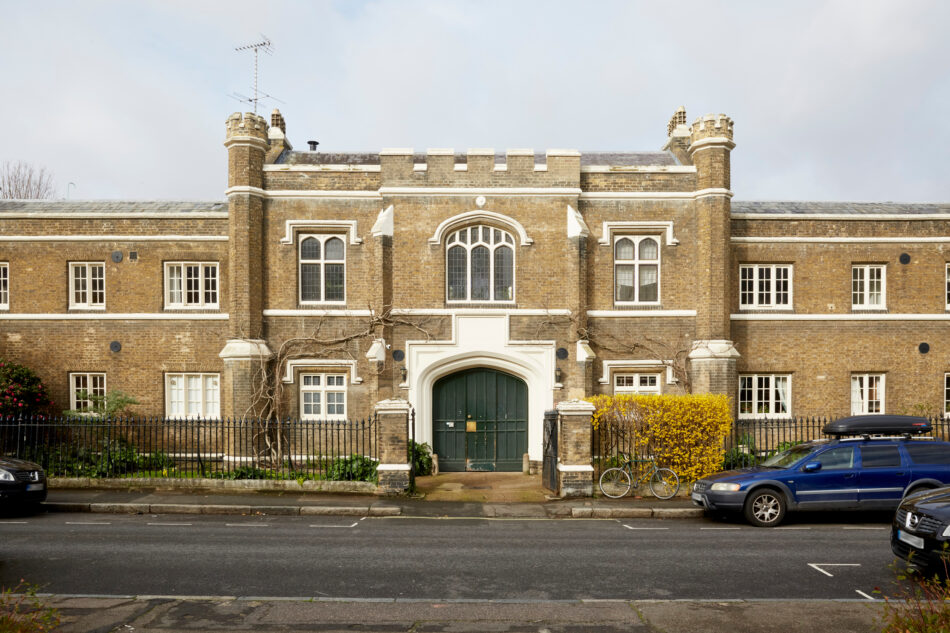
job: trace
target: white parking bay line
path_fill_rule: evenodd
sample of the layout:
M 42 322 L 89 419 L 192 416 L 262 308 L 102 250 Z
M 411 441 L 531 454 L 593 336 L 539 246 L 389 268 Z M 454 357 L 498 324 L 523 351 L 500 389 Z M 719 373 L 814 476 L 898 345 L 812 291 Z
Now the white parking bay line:
M 867 526 L 865 527 L 859 526 L 855 527 L 844 527 L 843 530 L 884 530 L 889 529 L 885 527 Z
M 860 564 L 840 563 L 823 563 L 819 564 L 811 563 L 806 564 L 812 568 L 829 577 L 835 576 L 821 567 L 860 567 Z
M 319 525 L 313 524 L 308 527 L 315 528 L 342 528 L 347 529 L 356 527 L 358 524 L 358 522 L 355 522 L 350 525 Z
M 876 599 L 860 590 L 855 590 L 858 594 L 864 597 L 869 600 L 874 601 L 876 601 Z
M 225 525 L 228 527 L 256 527 L 254 528 L 263 527 L 269 527 L 269 524 L 259 523 L 226 523 Z
M 743 528 L 737 527 L 701 527 L 700 530 L 739 530 Z
M 26 521 L 0 521 L 0 525 L 9 524 L 14 524 L 19 525 L 24 524 L 28 524 L 28 522 Z
M 153 526 L 192 526 L 192 523 L 168 523 L 154 522 L 150 522 L 146 525 Z
M 624 527 L 631 530 L 640 530 L 644 531 L 659 530 L 668 530 L 671 528 L 665 527 L 634 527 L 629 525 L 623 524 L 623 528 Z
M 775 530 L 809 530 L 812 528 L 808 527 L 777 527 L 779 528 L 775 528 Z
M 68 525 L 111 525 L 111 522 L 76 522 L 66 521 L 65 523 Z

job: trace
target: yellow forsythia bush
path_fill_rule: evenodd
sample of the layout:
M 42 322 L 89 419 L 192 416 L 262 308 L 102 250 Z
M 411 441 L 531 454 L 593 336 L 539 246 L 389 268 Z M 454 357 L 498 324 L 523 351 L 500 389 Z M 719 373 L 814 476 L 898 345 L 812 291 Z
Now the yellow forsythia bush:
M 599 395 L 587 398 L 596 408 L 592 422 L 595 429 L 632 436 L 634 450 L 640 455 L 652 455 L 658 466 L 672 468 L 683 482 L 693 481 L 720 470 L 724 454 L 723 443 L 732 426 L 729 401 L 726 396 L 717 394 L 655 395 L 618 394 L 613 396 Z

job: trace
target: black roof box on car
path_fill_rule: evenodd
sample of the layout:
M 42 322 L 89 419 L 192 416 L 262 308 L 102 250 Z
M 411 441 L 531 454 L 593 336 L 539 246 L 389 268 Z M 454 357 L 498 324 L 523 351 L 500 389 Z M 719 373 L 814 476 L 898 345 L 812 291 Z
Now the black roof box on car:
M 930 421 L 926 418 L 917 416 L 891 415 L 862 415 L 843 418 L 830 422 L 823 427 L 822 431 L 827 435 L 841 436 L 846 435 L 881 435 L 914 434 L 929 433 L 932 428 Z

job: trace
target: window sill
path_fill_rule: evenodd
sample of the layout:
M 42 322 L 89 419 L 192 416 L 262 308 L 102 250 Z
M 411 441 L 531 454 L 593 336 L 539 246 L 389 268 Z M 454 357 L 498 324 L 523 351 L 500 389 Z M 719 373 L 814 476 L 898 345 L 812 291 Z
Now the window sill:
M 517 308 L 517 302 L 481 302 L 459 301 L 446 301 L 445 306 L 448 308 L 464 308 L 487 309 L 512 309 Z
M 614 302 L 614 309 L 629 309 L 633 308 L 640 309 L 654 309 L 658 310 L 663 309 L 662 303 L 656 302 L 651 302 L 647 303 L 637 302 Z
M 857 306 L 852 306 L 851 310 L 853 314 L 854 313 L 869 313 L 886 314 L 889 312 L 887 308 L 882 307 L 878 307 L 864 308 Z
M 215 305 L 211 306 L 166 306 L 162 309 L 166 312 L 202 312 L 213 313 L 221 311 L 219 305 Z
M 68 312 L 104 312 L 106 308 L 103 306 L 69 306 Z
M 740 307 L 739 309 L 740 313 L 746 313 L 750 314 L 761 313 L 771 313 L 794 314 L 795 312 L 794 308 L 786 307 L 777 308 L 761 307 Z

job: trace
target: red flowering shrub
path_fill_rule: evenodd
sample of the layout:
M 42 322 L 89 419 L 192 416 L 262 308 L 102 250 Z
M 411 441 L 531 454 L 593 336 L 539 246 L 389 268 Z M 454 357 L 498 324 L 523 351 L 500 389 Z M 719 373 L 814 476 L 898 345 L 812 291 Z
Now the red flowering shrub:
M 53 403 L 47 395 L 45 387 L 39 377 L 30 368 L 0 358 L 0 416 L 27 416 L 45 413 Z

